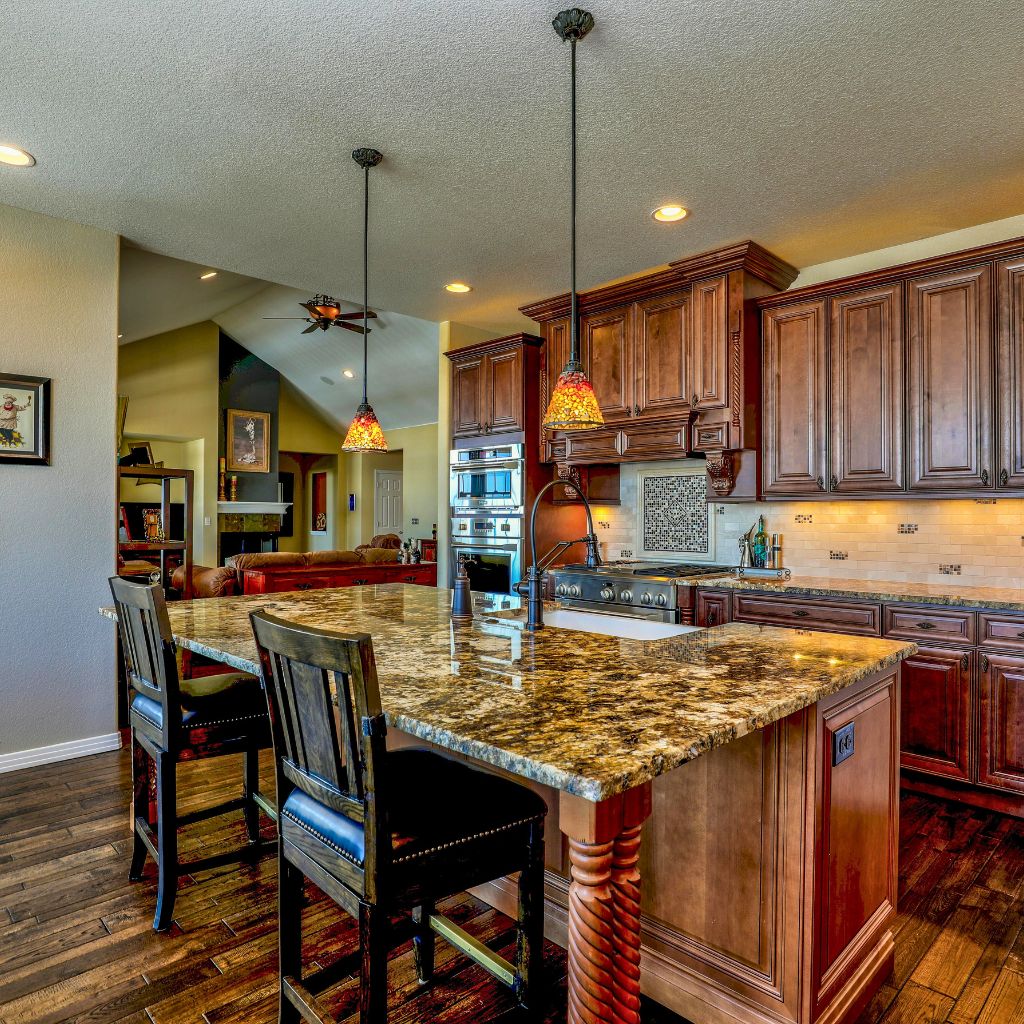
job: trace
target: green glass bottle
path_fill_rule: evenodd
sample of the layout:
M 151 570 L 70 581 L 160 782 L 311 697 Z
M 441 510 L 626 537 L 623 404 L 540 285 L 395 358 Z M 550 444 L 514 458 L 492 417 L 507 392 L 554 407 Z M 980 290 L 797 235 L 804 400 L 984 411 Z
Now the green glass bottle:
M 765 568 L 767 563 L 768 541 L 768 537 L 765 531 L 764 517 L 759 515 L 758 526 L 753 539 L 752 550 L 752 559 L 755 568 Z

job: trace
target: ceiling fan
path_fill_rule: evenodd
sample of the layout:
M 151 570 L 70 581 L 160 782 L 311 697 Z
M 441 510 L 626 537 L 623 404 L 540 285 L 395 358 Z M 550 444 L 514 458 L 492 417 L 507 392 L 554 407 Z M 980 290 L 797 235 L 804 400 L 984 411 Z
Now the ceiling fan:
M 300 333 L 307 334 L 319 329 L 326 331 L 333 325 L 361 334 L 365 333 L 363 327 L 346 321 L 364 318 L 364 311 L 342 312 L 338 303 L 333 297 L 323 294 L 317 294 L 312 299 L 298 304 L 308 312 L 308 317 L 262 317 L 264 319 L 301 320 L 311 325 Z M 376 318 L 376 313 L 368 310 L 365 315 L 370 318 Z

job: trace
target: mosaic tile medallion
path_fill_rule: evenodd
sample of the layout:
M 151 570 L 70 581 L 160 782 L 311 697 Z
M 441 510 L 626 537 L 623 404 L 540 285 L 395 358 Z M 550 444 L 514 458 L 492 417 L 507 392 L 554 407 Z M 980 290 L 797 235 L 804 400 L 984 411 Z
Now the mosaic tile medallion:
M 641 490 L 640 499 L 642 550 L 647 553 L 678 557 L 712 557 L 714 553 L 713 520 L 709 513 L 707 497 L 707 478 L 705 472 L 685 474 L 652 472 L 641 476 Z

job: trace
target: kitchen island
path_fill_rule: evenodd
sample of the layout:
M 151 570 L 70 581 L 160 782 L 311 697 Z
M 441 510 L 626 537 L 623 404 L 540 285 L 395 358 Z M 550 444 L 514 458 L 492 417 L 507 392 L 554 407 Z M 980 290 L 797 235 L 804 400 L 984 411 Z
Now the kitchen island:
M 424 741 L 518 777 L 545 795 L 550 806 L 546 931 L 569 948 L 569 1015 L 575 1021 L 638 1021 L 640 990 L 695 1021 L 842 1021 L 851 1019 L 891 969 L 896 877 L 899 663 L 915 649 L 913 643 L 738 624 L 657 640 L 633 640 L 554 628 L 528 633 L 518 608 L 484 605 L 470 624 L 453 624 L 449 617 L 450 592 L 397 584 L 284 595 L 182 602 L 168 608 L 178 644 L 248 672 L 259 668 L 247 614 L 258 607 L 301 623 L 373 636 L 383 705 L 395 744 Z M 499 882 L 481 893 L 499 908 L 510 909 L 513 891 Z

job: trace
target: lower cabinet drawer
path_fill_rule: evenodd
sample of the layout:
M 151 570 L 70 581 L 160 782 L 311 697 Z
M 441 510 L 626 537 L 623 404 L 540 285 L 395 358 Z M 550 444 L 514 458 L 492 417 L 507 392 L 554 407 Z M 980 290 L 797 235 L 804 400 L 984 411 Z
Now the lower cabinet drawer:
M 395 582 L 431 586 L 436 585 L 436 570 L 433 566 L 421 567 L 411 565 L 407 566 L 400 566 L 388 573 L 388 582 Z
M 621 455 L 628 460 L 671 458 L 684 458 L 688 452 L 689 419 L 676 424 L 645 425 L 641 423 L 625 426 L 622 431 L 621 444 Z
M 1009 613 L 981 612 L 979 616 L 979 645 L 983 648 L 998 648 L 1007 650 L 1024 652 L 1024 616 L 1016 617 Z
M 272 593 L 299 591 L 328 588 L 336 585 L 328 574 L 314 576 L 305 574 L 285 575 L 268 574 L 265 592 Z
M 865 635 L 880 635 L 881 605 L 861 602 L 830 602 L 809 598 L 794 598 L 743 593 L 735 593 L 733 597 L 733 619 L 739 621 Z
M 729 623 L 732 618 L 732 593 L 725 591 L 711 591 L 697 590 L 695 624 L 701 627 L 712 627 Z
M 974 646 L 976 634 L 975 613 L 971 611 L 894 604 L 885 606 L 884 636 L 902 639 L 933 641 Z

